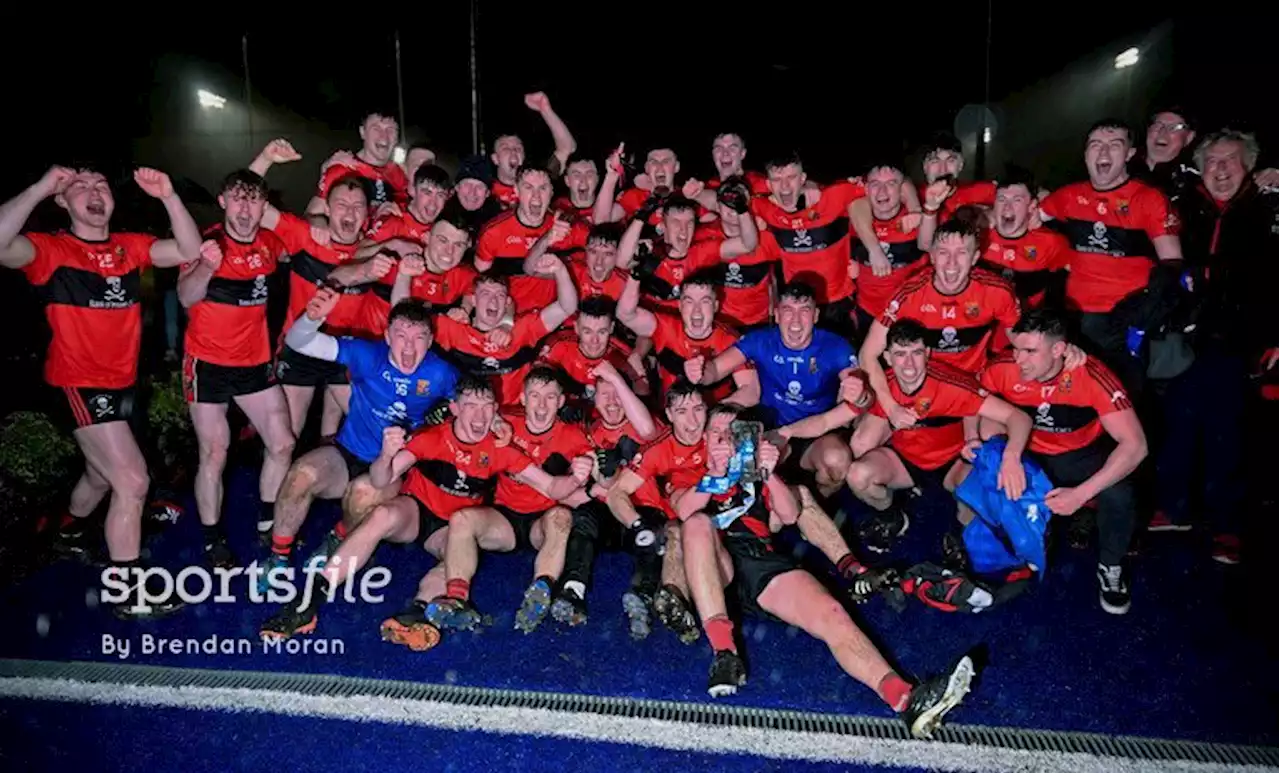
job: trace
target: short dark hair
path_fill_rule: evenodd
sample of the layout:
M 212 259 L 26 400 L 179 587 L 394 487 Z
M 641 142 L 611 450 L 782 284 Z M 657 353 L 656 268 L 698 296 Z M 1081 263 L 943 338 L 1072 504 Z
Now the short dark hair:
M 717 275 L 717 267 L 696 272 L 685 279 L 681 286 L 681 292 L 690 287 L 705 287 L 710 289 L 714 292 L 716 287 L 720 284 Z
M 1086 144 L 1088 138 L 1097 131 L 1106 129 L 1122 131 L 1128 144 L 1133 147 L 1135 140 L 1135 135 L 1132 126 L 1127 122 L 1122 119 L 1111 117 L 1106 117 L 1097 121 L 1091 126 L 1086 134 Z
M 240 191 L 250 195 L 256 195 L 264 200 L 268 197 L 269 190 L 265 179 L 260 175 L 248 169 L 238 169 L 227 175 L 223 180 L 219 191 L 220 195 Z
M 743 410 L 738 406 L 728 403 L 721 402 L 709 408 L 707 415 L 707 425 L 715 418 L 724 415 L 730 416 L 731 420 L 738 420 Z
M 888 158 L 876 158 L 872 162 L 866 169 L 865 175 L 869 177 L 872 172 L 881 169 L 888 169 L 896 172 L 900 175 L 905 178 L 906 174 L 903 164 L 899 161 Z
M 944 236 L 955 235 L 971 238 L 977 241 L 979 236 L 972 222 L 967 218 L 957 218 L 953 217 L 936 228 L 933 241 L 936 245 Z
M 738 139 L 744 150 L 747 148 L 744 136 L 739 132 L 730 130 L 731 131 L 723 131 L 716 134 L 713 138 L 713 143 L 723 137 L 733 136 Z
M 438 165 L 433 163 L 421 165 L 415 172 L 412 186 L 416 188 L 424 183 L 429 183 L 435 187 L 444 190 L 448 190 L 453 186 L 448 172 Z
M 1155 109 L 1151 110 L 1148 117 L 1148 125 L 1154 120 L 1156 116 L 1162 113 L 1168 113 L 1177 115 L 1187 124 L 1194 129 L 1197 122 L 1193 111 L 1189 110 L 1186 105 L 1180 104 L 1176 102 L 1171 103 L 1161 103 L 1156 105 Z
M 590 163 L 599 169 L 599 165 L 595 159 L 579 151 L 575 151 L 574 153 L 570 154 L 563 165 L 562 174 L 567 174 L 570 167 L 575 164 L 582 163 Z
M 771 158 L 764 163 L 764 170 L 766 175 L 775 170 L 780 170 L 791 165 L 795 165 L 803 171 L 803 163 L 799 155 L 796 151 L 792 150 Z
M 580 302 L 578 308 L 579 315 L 588 317 L 614 319 L 616 310 L 616 304 L 614 300 L 606 296 L 596 294 L 588 297 Z
M 494 274 L 489 271 L 484 273 L 479 273 L 475 278 L 473 282 L 473 290 L 484 284 L 490 284 L 499 286 L 509 291 L 509 285 L 505 277 Z
M 496 400 L 496 393 L 493 385 L 487 378 L 470 374 L 461 376 L 455 384 L 454 395 L 455 401 L 467 395 L 486 397 Z
M 687 198 L 680 194 L 674 194 L 667 199 L 663 205 L 664 216 L 672 212 L 685 211 L 691 212 L 696 220 L 698 211 L 698 204 L 692 200 Z
M 399 122 L 395 112 L 388 111 L 383 109 L 376 110 L 367 112 L 361 120 L 361 127 L 372 118 L 381 118 L 390 120 L 394 122 L 399 126 Z
M 693 396 L 697 396 L 703 399 L 700 387 L 690 382 L 683 375 L 666 390 L 664 402 L 666 408 L 670 408 L 681 398 Z
M 360 191 L 365 197 L 367 201 L 372 199 L 370 188 L 369 181 L 357 174 L 351 173 L 341 177 L 332 184 L 325 198 L 327 200 L 341 190 L 347 189 Z
M 543 165 L 529 164 L 526 163 L 520 166 L 517 171 L 515 177 L 516 182 L 519 183 L 526 175 L 536 173 L 546 176 L 549 182 L 554 179 L 548 170 Z
M 817 303 L 817 295 L 813 287 L 809 284 L 803 281 L 794 279 L 783 284 L 779 290 L 778 297 L 779 302 L 785 299 L 789 299 L 799 302 L 809 301 L 816 305 Z
M 1015 165 L 1007 165 L 1002 174 L 996 178 L 996 189 L 998 190 L 1020 185 L 1025 187 L 1033 198 L 1037 195 L 1038 185 L 1031 171 L 1023 167 Z
M 432 315 L 431 309 L 423 300 L 415 298 L 407 298 L 398 302 L 390 311 L 388 323 L 389 325 L 401 318 L 410 323 L 430 326 Z
M 546 363 L 538 363 L 531 368 L 526 375 L 523 384 L 524 387 L 540 384 L 555 384 L 564 392 L 564 385 L 558 368 Z
M 908 346 L 917 343 L 928 345 L 928 331 L 920 322 L 909 318 L 900 318 L 889 327 L 886 337 L 886 350 L 894 345 Z
M 923 148 L 923 155 L 926 158 L 939 150 L 943 150 L 951 152 L 957 155 L 963 155 L 963 148 L 959 139 L 953 134 L 949 132 L 941 131 L 933 134 Z
M 473 240 L 475 236 L 472 219 L 456 198 L 450 198 L 442 208 L 440 213 L 436 219 L 435 223 L 447 223 L 451 226 L 467 234 Z
M 619 246 L 624 230 L 621 222 L 615 223 L 606 223 L 596 224 L 591 227 L 587 239 L 587 244 L 594 242 L 599 242 L 615 248 Z
M 1049 309 L 1040 308 L 1031 310 L 1024 313 L 1011 329 L 1011 334 L 1039 333 L 1050 339 L 1059 340 L 1066 340 L 1068 336 L 1068 325 L 1065 317 L 1059 312 Z

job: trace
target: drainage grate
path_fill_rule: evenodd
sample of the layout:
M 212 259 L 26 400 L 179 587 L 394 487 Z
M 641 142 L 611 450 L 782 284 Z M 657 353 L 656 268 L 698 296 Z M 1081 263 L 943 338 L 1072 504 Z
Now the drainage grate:
M 876 739 L 909 740 L 910 736 L 902 722 L 880 718 L 708 704 L 528 691 L 520 691 L 326 675 L 203 670 L 110 663 L 40 661 L 0 659 L 0 678 L 25 678 L 139 686 L 244 689 L 294 693 L 311 696 L 365 696 L 472 706 L 520 708 L 720 726 L 754 728 L 797 733 L 820 733 Z M 1183 762 L 1275 768 L 1279 761 L 1276 748 L 1272 748 L 1079 733 L 949 724 L 936 731 L 936 741 L 1030 752 L 1073 753 L 1138 761 Z

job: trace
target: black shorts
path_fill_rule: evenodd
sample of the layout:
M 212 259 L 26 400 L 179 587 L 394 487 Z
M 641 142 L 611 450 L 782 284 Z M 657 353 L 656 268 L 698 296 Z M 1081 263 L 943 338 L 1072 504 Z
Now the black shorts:
M 261 392 L 275 385 L 273 364 L 269 361 L 251 366 L 226 366 L 200 360 L 190 355 L 185 355 L 183 366 L 183 385 L 185 398 L 188 403 L 205 403 L 226 404 L 236 397 Z
M 770 541 L 751 535 L 732 533 L 721 533 L 722 543 L 731 558 L 734 570 L 733 584 L 743 611 L 756 616 L 773 617 L 759 606 L 758 598 L 775 577 L 800 568 L 793 556 L 776 550 Z
M 105 389 L 93 387 L 61 387 L 56 389 L 61 393 L 54 403 L 59 406 L 57 419 L 60 424 L 72 430 L 115 421 L 131 421 L 137 396 L 136 388 L 132 386 L 124 389 Z
M 931 488 L 935 489 L 942 488 L 943 481 L 958 457 L 947 462 L 933 470 L 926 470 L 912 463 L 892 448 L 887 448 L 897 456 L 913 482 L 913 487 L 917 492 L 922 493 Z
M 503 516 L 512 527 L 516 540 L 515 551 L 529 551 L 534 550 L 531 539 L 532 526 L 545 514 L 545 511 L 537 513 L 522 513 L 500 505 L 494 505 L 493 509 Z
M 415 541 L 425 548 L 425 543 L 438 531 L 449 526 L 448 521 L 442 518 L 433 512 L 422 502 L 415 497 L 409 497 L 417 504 L 419 518 L 418 531 Z
M 852 340 L 856 331 L 856 325 L 854 318 L 855 303 L 852 296 L 825 304 L 819 306 L 820 313 L 817 325 L 848 340 Z
M 348 484 L 368 472 L 371 466 L 371 462 L 365 462 L 347 449 L 341 444 L 335 441 L 332 446 L 340 453 L 347 469 L 349 478 Z
M 349 384 L 349 376 L 346 367 L 338 363 L 322 360 L 298 353 L 287 346 L 283 346 L 278 356 L 276 366 L 276 379 L 281 385 L 311 387 Z
M 787 456 L 778 466 L 777 473 L 782 480 L 791 485 L 806 485 L 814 481 L 815 473 L 811 471 L 805 470 L 801 467 L 801 460 L 807 451 L 819 438 L 789 439 L 787 446 L 789 450 Z M 844 444 L 848 446 L 852 433 L 852 429 L 847 427 L 834 430 L 830 434 L 839 437 Z

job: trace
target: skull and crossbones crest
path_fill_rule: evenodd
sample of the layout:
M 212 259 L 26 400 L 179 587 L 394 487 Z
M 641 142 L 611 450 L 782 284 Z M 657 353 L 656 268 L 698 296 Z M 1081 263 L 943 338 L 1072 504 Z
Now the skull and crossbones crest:
M 121 278 L 117 276 L 106 277 L 106 281 L 108 288 L 104 295 L 104 301 L 112 303 L 122 303 L 126 301 L 126 293 L 122 286 Z
M 1088 239 L 1088 246 L 1104 251 L 1109 249 L 1109 241 L 1107 233 L 1107 226 L 1100 221 L 1093 224 L 1093 232 Z

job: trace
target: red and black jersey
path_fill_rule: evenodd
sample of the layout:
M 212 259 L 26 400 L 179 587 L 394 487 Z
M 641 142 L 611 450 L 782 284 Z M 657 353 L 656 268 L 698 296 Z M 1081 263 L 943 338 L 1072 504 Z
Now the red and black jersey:
M 604 354 L 598 358 L 588 358 L 580 349 L 577 334 L 573 330 L 565 329 L 556 332 L 547 338 L 540 354 L 540 359 L 555 365 L 562 369 L 572 382 L 581 387 L 576 393 L 590 400 L 594 395 L 594 368 L 602 362 L 608 361 L 621 373 L 627 372 L 627 360 L 631 348 L 611 338 Z
M 629 465 L 643 447 L 638 434 L 629 420 L 624 419 L 621 423 L 615 426 L 608 426 L 598 414 L 593 414 L 587 425 L 587 437 L 594 449 L 605 451 L 613 451 L 621 445 L 633 449 L 628 456 L 621 456 L 621 449 L 617 462 L 621 465 L 618 469 Z M 662 500 L 655 481 L 647 478 L 634 497 L 636 504 L 656 502 Z M 667 430 L 655 419 L 655 425 L 659 434 Z
M 516 475 L 528 468 L 533 462 L 513 445 L 499 447 L 490 433 L 477 443 L 465 443 L 454 433 L 454 420 L 443 424 L 427 427 L 412 436 L 404 448 L 417 458 L 404 479 L 402 491 L 418 500 L 433 514 L 445 520 L 461 508 L 483 504 L 496 489 L 502 474 Z
M 616 302 L 620 297 L 629 276 L 627 272 L 615 268 L 603 282 L 597 282 L 591 276 L 585 260 L 585 256 L 580 253 L 567 263 L 580 299 L 584 299 L 594 296 L 601 296 L 606 297 Z
M 592 449 L 586 434 L 580 426 L 556 420 L 549 429 L 538 435 L 529 430 L 524 411 L 513 410 L 502 415 L 511 424 L 513 432 L 512 445 L 551 476 L 569 475 L 572 460 L 576 457 L 590 454 Z M 509 474 L 499 477 L 494 503 L 522 514 L 543 514 L 557 503 L 533 488 L 515 480 Z
M 624 221 L 630 221 L 652 194 L 652 191 L 632 187 L 617 196 L 616 202 L 624 211 Z M 660 224 L 663 212 L 659 209 L 650 216 L 648 224 L 655 227 Z
M 1063 370 L 1047 381 L 1024 380 L 1017 365 L 1009 354 L 993 359 L 980 376 L 981 385 L 1027 413 L 1033 421 L 1033 427 L 1028 447 L 1033 452 L 1049 455 L 1058 455 L 1090 446 L 1104 431 L 1100 420 L 1103 415 L 1133 408 L 1118 377 L 1093 357 L 1087 358 L 1083 366 L 1070 370 Z
M 1016 238 L 1005 238 L 992 228 L 988 233 L 988 244 L 980 256 L 987 266 L 1001 274 L 1012 283 L 1021 302 L 1029 308 L 1036 308 L 1043 303 L 1046 290 L 1054 279 L 1055 273 L 1066 270 L 1069 266 L 1071 254 L 1070 247 L 1065 237 L 1053 230 L 1043 227 L 1030 230 Z
M 711 495 L 703 511 L 719 531 L 738 538 L 745 537 L 754 538 L 766 542 L 766 550 L 772 551 L 772 533 L 769 523 L 772 504 L 768 486 L 762 481 L 736 484 L 725 493 Z M 701 473 L 706 474 L 705 465 Z
M 464 297 L 472 292 L 477 273 L 471 265 L 460 264 L 441 274 L 428 271 L 412 279 L 410 286 L 410 297 L 422 300 L 434 307 L 439 312 L 459 305 Z M 375 284 L 366 296 L 365 313 L 366 319 L 364 325 L 374 335 L 381 336 L 387 328 L 389 320 L 391 291 L 393 287 L 384 281 Z M 395 276 L 398 272 L 394 269 L 388 276 Z
M 996 331 L 1004 331 L 1016 324 L 1020 315 L 1019 304 L 1011 284 L 999 276 L 981 268 L 972 268 L 966 288 L 954 295 L 944 295 L 934 287 L 934 267 L 928 264 L 910 276 L 884 310 L 879 322 L 887 327 L 900 318 L 910 318 L 919 322 L 937 337 L 927 342 L 932 350 L 931 358 L 969 373 L 978 373 L 984 362 Z
M 370 196 L 369 203 L 371 207 L 389 201 L 393 202 L 403 207 L 408 204 L 410 184 L 406 173 L 400 165 L 393 163 L 377 166 L 366 163 L 357 157 L 352 165 L 334 164 L 325 171 L 320 180 L 317 195 L 321 198 L 327 198 L 331 186 L 342 178 L 352 175 L 362 177 L 370 182 L 369 191 Z
M 392 216 L 375 221 L 368 229 L 369 238 L 373 241 L 379 243 L 395 238 L 402 238 L 424 244 L 433 224 L 421 222 L 406 209 L 402 215 Z M 367 327 L 373 335 L 381 335 L 385 330 L 390 307 L 391 292 L 396 280 L 399 268 L 397 263 L 385 277 L 371 284 L 366 299 Z
M 977 415 L 987 395 L 974 376 L 930 359 L 926 367 L 926 376 L 914 393 L 905 394 L 891 370 L 886 373 L 893 402 L 916 412 L 917 420 L 910 428 L 893 429 L 890 446 L 906 461 L 923 470 L 935 470 L 950 462 L 959 455 L 965 444 L 963 419 Z M 872 414 L 886 419 L 886 415 L 878 402 L 871 409 Z
M 643 305 L 653 310 L 675 311 L 678 307 L 681 286 L 685 279 L 707 269 L 719 266 L 721 241 L 704 241 L 692 243 L 686 255 L 677 258 L 670 255 L 665 242 L 655 245 L 655 252 L 661 259 L 654 273 L 641 281 L 641 294 Z
M 951 218 L 959 207 L 970 205 L 978 205 L 988 207 L 994 206 L 997 189 L 996 183 L 992 181 L 975 181 L 971 182 L 960 182 L 955 186 L 956 190 L 942 205 L 938 220 L 940 224 Z M 919 187 L 919 199 L 924 202 L 927 185 Z
M 892 267 L 892 273 L 883 277 L 874 276 L 867 249 L 857 238 L 851 240 L 851 258 L 860 265 L 857 285 L 856 304 L 872 317 L 879 317 L 910 274 L 926 264 L 925 252 L 917 246 L 918 228 L 905 229 L 903 220 L 911 214 L 903 206 L 894 217 L 886 220 L 872 220 L 877 239 Z
M 491 184 L 490 191 L 492 196 L 505 208 L 512 208 L 518 203 L 518 196 L 515 187 L 507 184 L 495 178 Z
M 717 322 L 708 337 L 700 340 L 691 338 L 685 331 L 681 316 L 657 312 L 655 318 L 657 325 L 651 338 L 664 394 L 679 379 L 684 377 L 684 362 L 698 356 L 704 356 L 708 362 L 736 344 L 739 337 L 736 332 Z M 735 390 L 731 375 L 707 390 L 706 394 L 709 405 L 727 397 Z M 749 366 L 744 364 L 741 369 Z
M 136 383 L 141 331 L 140 288 L 142 271 L 151 265 L 150 250 L 157 238 L 145 234 L 113 233 L 104 241 L 85 241 L 66 231 L 54 234 L 26 233 L 36 256 L 22 270 L 30 282 L 41 290 L 47 319 L 53 334 L 44 369 L 45 380 L 53 386 L 110 389 L 124 389 Z
M 434 348 L 463 373 L 497 380 L 496 392 L 499 406 L 518 405 L 525 375 L 539 352 L 540 342 L 548 333 L 540 312 L 531 312 L 515 318 L 508 345 L 500 348 L 491 345 L 487 336 L 470 325 L 457 322 L 444 314 L 437 314 L 433 319 Z
M 750 191 L 753 196 L 766 196 L 770 195 L 767 176 L 762 173 L 752 170 L 746 170 L 741 176 L 746 182 Z M 710 179 L 705 182 L 705 188 L 712 190 L 717 190 L 723 182 L 720 178 L 716 177 Z
M 507 211 L 490 220 L 481 230 L 476 249 L 476 260 L 492 263 L 487 273 L 507 278 L 510 297 L 514 300 L 517 314 L 528 311 L 540 311 L 556 301 L 557 295 L 554 279 L 525 275 L 523 265 L 533 244 L 553 227 L 553 218 L 547 215 L 538 226 L 528 226 L 520 222 L 515 211 Z M 551 245 L 551 252 L 568 249 L 572 241 L 582 237 L 572 230 L 564 240 Z
M 723 259 L 714 267 L 715 279 L 722 289 L 718 316 L 734 327 L 743 327 L 768 322 L 770 318 L 775 265 L 781 258 L 780 248 L 771 233 L 764 231 L 759 234 L 759 242 L 756 249 L 750 253 L 729 259 Z M 712 237 L 718 244 L 725 239 L 723 232 L 717 227 Z
M 290 286 L 288 311 L 285 330 L 304 313 L 307 305 L 334 267 L 350 262 L 357 251 L 357 244 L 345 245 L 332 242 L 321 246 L 312 239 L 309 222 L 289 213 L 280 213 L 278 222 L 273 231 L 282 241 L 290 256 Z M 334 336 L 351 335 L 367 337 L 373 334 L 366 327 L 367 317 L 364 308 L 364 297 L 369 290 L 370 285 L 346 286 L 336 306 L 325 321 L 324 331 Z
M 1131 179 L 1115 189 L 1097 192 L 1088 181 L 1071 184 L 1057 190 L 1041 203 L 1041 211 L 1052 220 L 1049 225 L 1065 235 L 1072 250 L 1066 293 L 1069 304 L 1085 312 L 1108 312 L 1123 298 L 1145 287 L 1157 257 L 1153 240 L 1161 236 L 1178 234 L 1179 220 L 1162 191 L 1140 181 Z
M 247 243 L 231 238 L 220 225 L 205 233 L 205 238 L 217 240 L 223 255 L 222 262 L 209 281 L 205 298 L 188 309 L 188 323 L 184 339 L 184 350 L 199 360 L 225 366 L 242 367 L 260 364 L 271 360 L 267 312 L 270 278 L 276 271 L 279 258 L 286 254 L 285 243 L 271 231 L 259 229 L 253 241 Z
M 560 213 L 563 218 L 575 223 L 581 223 L 586 226 L 592 225 L 594 204 L 586 207 L 576 207 L 567 196 L 561 196 L 554 200 L 551 207 L 552 211 Z
M 695 487 L 703 476 L 706 458 L 703 439 L 691 446 L 682 445 L 676 438 L 672 430 L 668 427 L 652 441 L 643 447 L 628 467 L 646 483 L 631 497 L 634 504 L 660 510 L 673 520 L 676 516 L 669 503 L 669 497 L 673 491 Z
M 787 212 L 766 196 L 752 199 L 752 211 L 765 222 L 780 248 L 784 281 L 801 280 L 812 286 L 821 305 L 851 297 L 855 286 L 849 275 L 851 230 L 847 208 L 856 200 L 865 196 L 865 189 L 859 184 L 843 181 L 824 187 L 820 200 L 815 206 Z
M 367 230 L 370 239 L 375 242 L 382 242 L 395 238 L 401 238 L 425 244 L 426 238 L 432 227 L 433 223 L 423 223 L 406 208 L 400 215 L 392 215 L 380 218 L 372 222 Z

